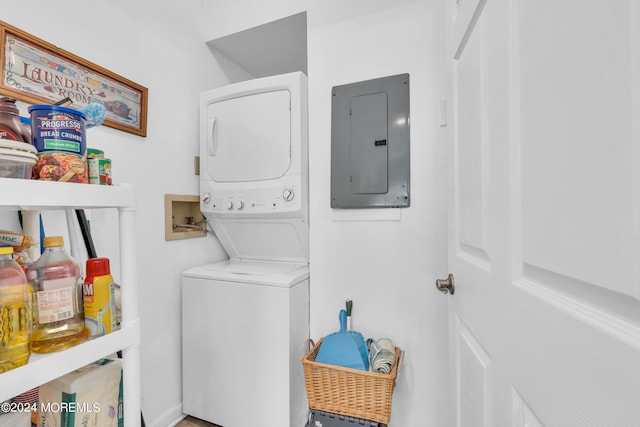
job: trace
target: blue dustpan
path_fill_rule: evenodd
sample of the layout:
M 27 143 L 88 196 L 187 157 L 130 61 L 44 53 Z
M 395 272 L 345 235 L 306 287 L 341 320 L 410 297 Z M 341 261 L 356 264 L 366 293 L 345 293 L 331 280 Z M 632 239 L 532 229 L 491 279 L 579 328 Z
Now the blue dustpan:
M 346 330 L 346 321 L 347 315 L 345 310 L 341 310 L 339 314 L 340 326 L 340 331 L 330 334 L 323 339 L 317 354 L 315 361 L 321 363 L 368 371 L 369 367 L 369 363 L 368 350 L 364 338 L 360 333 Z

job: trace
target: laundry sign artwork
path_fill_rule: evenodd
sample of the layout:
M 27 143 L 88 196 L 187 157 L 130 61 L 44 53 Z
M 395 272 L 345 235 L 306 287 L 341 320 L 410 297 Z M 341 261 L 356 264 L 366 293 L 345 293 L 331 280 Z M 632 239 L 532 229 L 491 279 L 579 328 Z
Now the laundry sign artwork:
M 71 108 L 79 108 L 94 102 L 104 106 L 106 115 L 104 125 L 141 136 L 146 136 L 147 88 L 140 85 L 12 26 L 0 21 L 0 39 L 2 46 L 0 53 L 0 63 L 2 63 L 2 80 L 0 84 L 0 94 L 12 97 L 28 103 L 39 104 L 52 104 L 68 97 L 72 102 Z

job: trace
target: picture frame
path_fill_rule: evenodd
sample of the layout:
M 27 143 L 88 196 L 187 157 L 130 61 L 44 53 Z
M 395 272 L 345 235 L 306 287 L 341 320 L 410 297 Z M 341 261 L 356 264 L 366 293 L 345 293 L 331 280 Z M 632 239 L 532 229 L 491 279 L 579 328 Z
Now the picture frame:
M 68 97 L 73 103 L 67 107 L 78 109 L 90 103 L 101 103 L 105 108 L 105 118 L 103 125 L 144 137 L 146 136 L 147 118 L 148 89 L 115 73 L 8 24 L 0 20 L 0 62 L 2 66 L 2 78 L 0 82 L 0 95 L 11 97 L 24 102 L 34 104 L 54 104 Z

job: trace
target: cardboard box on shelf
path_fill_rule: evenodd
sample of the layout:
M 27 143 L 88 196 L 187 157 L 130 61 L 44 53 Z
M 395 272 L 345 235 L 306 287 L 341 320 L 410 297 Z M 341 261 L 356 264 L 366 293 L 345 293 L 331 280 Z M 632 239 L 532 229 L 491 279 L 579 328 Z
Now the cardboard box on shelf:
M 104 359 L 81 368 L 41 386 L 40 388 L 38 410 L 39 408 L 38 427 L 85 427 L 90 426 L 101 427 L 118 426 L 121 413 L 119 406 L 119 399 L 122 365 L 121 360 Z

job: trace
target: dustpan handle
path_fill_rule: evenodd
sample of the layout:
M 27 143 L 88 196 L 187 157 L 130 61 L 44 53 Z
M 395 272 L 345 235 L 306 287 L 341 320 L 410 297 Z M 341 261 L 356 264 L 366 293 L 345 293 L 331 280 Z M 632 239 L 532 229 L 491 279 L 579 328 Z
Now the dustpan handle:
M 340 328 L 340 332 L 344 334 L 347 330 L 346 325 L 347 327 L 347 314 L 346 310 L 342 309 L 339 314 Z
M 314 340 L 310 338 L 307 338 L 304 342 L 303 346 L 304 348 L 305 353 L 309 352 L 315 345 Z

